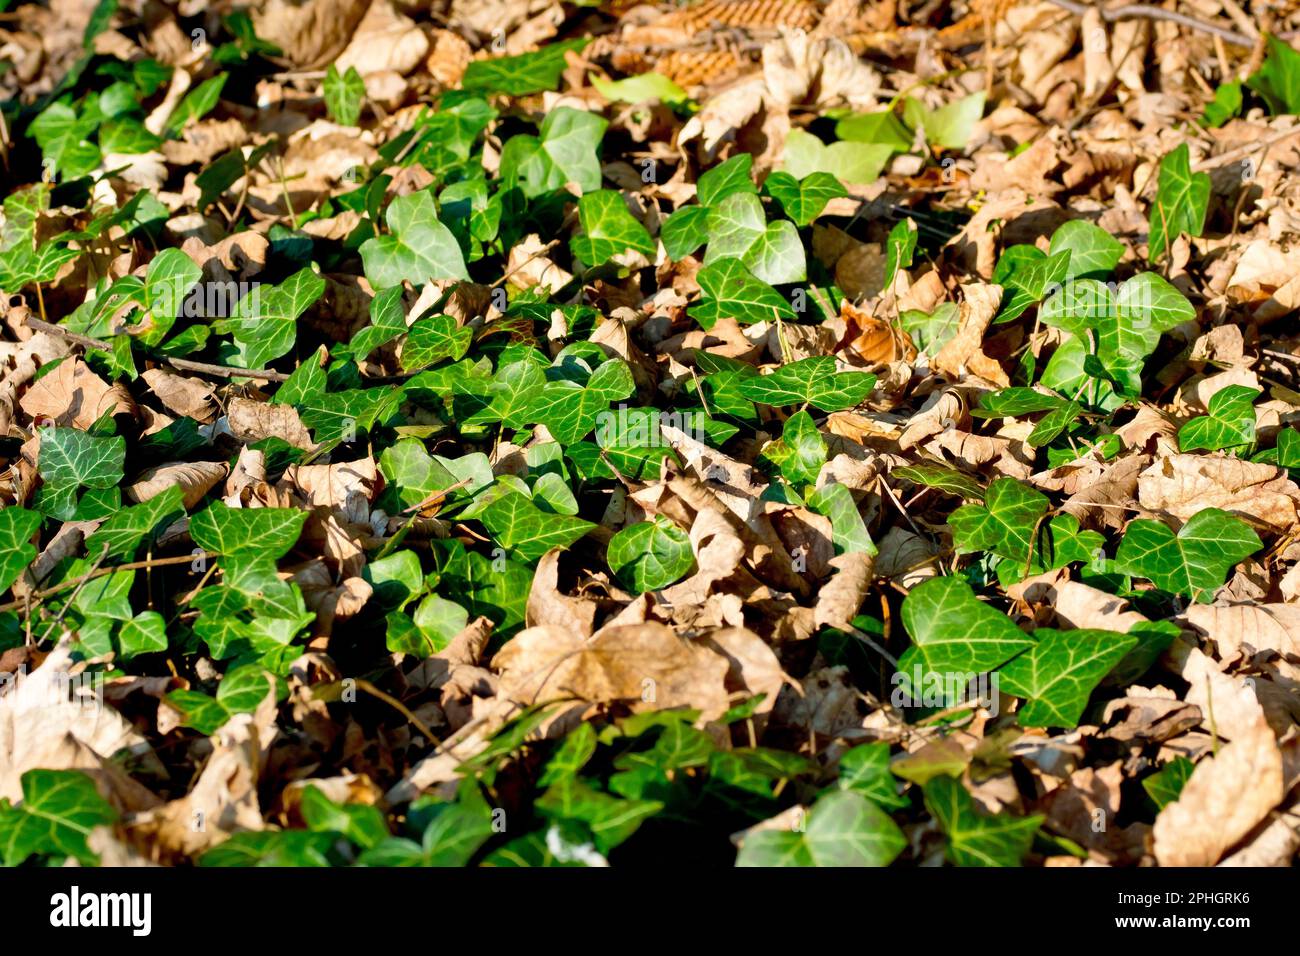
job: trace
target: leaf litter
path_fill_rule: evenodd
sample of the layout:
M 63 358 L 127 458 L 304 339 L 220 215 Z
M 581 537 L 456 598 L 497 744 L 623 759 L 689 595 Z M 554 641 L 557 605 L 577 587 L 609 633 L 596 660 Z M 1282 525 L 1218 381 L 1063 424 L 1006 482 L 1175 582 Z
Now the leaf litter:
M 739 866 L 1291 865 L 1300 847 L 1295 749 L 1300 738 L 1300 329 L 1291 174 L 1300 155 L 1297 11 L 1211 2 L 1169 19 L 1028 0 L 973 4 L 704 0 L 684 6 L 456 1 L 419 9 L 382 0 L 315 0 L 214 9 L 103 1 L 14 7 L 0 27 L 5 193 L 0 241 L 0 465 L 0 853 L 5 864 L 634 866 L 672 855 Z

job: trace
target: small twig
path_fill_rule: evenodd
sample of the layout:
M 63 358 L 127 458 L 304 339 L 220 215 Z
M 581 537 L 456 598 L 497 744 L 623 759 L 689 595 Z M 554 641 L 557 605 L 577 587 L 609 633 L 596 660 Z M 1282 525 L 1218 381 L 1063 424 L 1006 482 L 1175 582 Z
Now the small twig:
M 1188 28 L 1220 37 L 1225 42 L 1252 50 L 1257 43 L 1254 39 L 1229 28 L 1206 22 L 1182 13 L 1144 4 L 1130 4 L 1125 6 L 1111 9 L 1100 7 L 1095 8 L 1103 20 L 1110 22 L 1129 19 L 1142 18 L 1172 22 Z M 1092 6 L 1072 0 L 1048 0 L 1053 4 L 1078 16 L 1083 16 Z
M 172 565 L 190 563 L 198 557 L 195 553 L 167 558 L 159 558 L 127 563 L 106 568 L 98 568 L 73 580 L 64 582 L 44 590 L 32 592 L 23 599 L 9 602 L 0 606 L 0 612 L 19 609 L 27 605 L 29 599 L 37 602 L 69 588 L 80 588 L 86 581 L 117 572 Z M 205 558 L 217 557 L 215 553 L 203 552 Z
M 166 356 L 160 358 L 179 370 L 188 371 L 226 378 L 236 378 L 243 377 L 280 382 L 287 381 L 290 376 L 285 373 L 263 369 L 249 369 L 219 365 Z M 102 341 L 75 333 L 54 324 L 28 317 L 27 325 L 34 330 L 57 336 L 86 348 L 112 354 L 112 348 Z

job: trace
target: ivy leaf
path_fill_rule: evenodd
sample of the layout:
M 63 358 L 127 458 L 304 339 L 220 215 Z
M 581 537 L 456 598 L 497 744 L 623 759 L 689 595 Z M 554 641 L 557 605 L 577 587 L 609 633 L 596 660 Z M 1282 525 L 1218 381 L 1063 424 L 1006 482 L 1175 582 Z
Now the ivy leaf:
M 638 594 L 663 588 L 679 580 L 696 566 L 689 536 L 667 517 L 659 515 L 650 520 L 625 527 L 612 537 L 607 548 L 607 562 L 622 583 Z
M 10 506 L 0 509 L 0 594 L 8 589 L 37 556 L 36 548 L 30 544 L 30 539 L 40 527 L 43 518 L 39 513 L 16 506 Z
M 229 867 L 322 868 L 330 866 L 328 854 L 337 839 L 335 835 L 304 830 L 282 830 L 284 831 L 239 832 L 203 853 L 198 860 L 199 867 Z
M 771 223 L 766 221 L 761 201 L 755 194 L 734 192 L 710 208 L 708 227 L 710 237 L 704 260 L 705 265 L 727 258 L 738 258 L 757 279 L 772 285 L 805 281 L 807 272 L 804 248 L 794 223 L 783 220 Z
M 144 543 L 150 542 L 172 522 L 184 516 L 183 491 L 180 486 L 172 486 L 144 502 L 115 512 L 86 539 L 88 554 L 99 555 L 107 545 L 107 557 L 131 557 Z
M 817 136 L 800 129 L 794 129 L 787 135 L 782 164 L 783 170 L 800 179 L 817 172 L 829 174 L 842 183 L 869 184 L 877 180 L 895 149 L 893 145 L 845 140 L 826 145 Z
M 860 794 L 885 809 L 903 809 L 910 801 L 901 794 L 899 781 L 890 771 L 890 746 L 886 741 L 855 746 L 843 754 L 840 760 L 837 784 L 840 788 Z
M 609 403 L 627 398 L 636 389 L 629 367 L 620 359 L 613 359 L 603 364 L 591 377 L 585 387 L 564 381 L 548 382 L 528 407 L 528 414 L 536 422 L 545 425 L 555 439 L 565 445 L 578 441 L 594 429 L 600 412 L 608 410 Z
M 451 231 L 439 221 L 432 190 L 426 189 L 393 199 L 385 213 L 385 220 L 392 234 L 366 240 L 360 248 L 365 275 L 376 289 L 382 289 L 408 281 L 415 285 L 448 278 L 465 280 L 469 279 L 460 247 Z
M 850 490 L 844 485 L 837 483 L 829 483 L 817 489 L 807 496 L 808 507 L 832 521 L 833 543 L 839 553 L 861 552 L 874 555 L 877 550 Z
M 1288 42 L 1273 35 L 1268 35 L 1267 40 L 1268 53 L 1260 69 L 1246 80 L 1247 86 L 1259 93 L 1266 101 L 1273 114 L 1300 114 L 1300 54 Z
M 845 790 L 822 795 L 809 813 L 805 831 L 757 830 L 746 835 L 736 862 L 736 866 L 798 866 L 805 867 L 888 866 L 907 845 L 906 837 L 886 812 L 864 796 L 852 791 Z
M 903 602 L 901 613 L 903 624 L 929 670 L 945 672 L 984 672 L 997 667 L 1018 653 L 1033 646 L 1034 642 L 1004 614 L 978 600 L 970 586 L 959 577 L 945 576 L 926 581 L 912 589 Z
M 672 212 L 663 222 L 660 231 L 660 237 L 663 242 L 667 256 L 675 261 L 693 253 L 708 241 L 709 233 L 709 208 L 701 205 L 689 205 Z
M 517 96 L 555 90 L 566 65 L 565 55 L 569 50 L 579 51 L 590 41 L 586 38 L 547 45 L 537 51 L 518 55 L 472 61 L 466 69 L 461 82 L 462 89 L 487 93 L 504 93 Z
M 1207 604 L 1234 565 L 1263 547 L 1259 537 L 1245 522 L 1220 509 L 1205 508 L 1193 515 L 1177 534 L 1161 522 L 1148 519 L 1135 519 L 1128 525 L 1113 564 L 1116 572 L 1145 578 L 1164 590 L 1189 596 Z
M 1159 772 L 1144 778 L 1141 785 L 1160 811 L 1177 800 L 1184 786 L 1196 767 L 1192 761 L 1181 755 L 1168 762 Z
M 357 331 L 349 342 L 354 360 L 363 361 L 377 348 L 397 338 L 408 331 L 402 300 L 405 289 L 400 285 L 395 285 L 374 294 L 369 306 L 371 324 Z M 314 369 L 319 370 L 318 364 Z
M 1104 536 L 1099 532 L 1081 529 L 1077 518 L 1068 514 L 1056 515 L 1041 531 L 1027 566 L 1025 561 L 1004 560 L 997 565 L 999 581 L 1005 585 L 1015 583 L 1027 575 L 1036 575 L 1077 562 L 1088 562 L 1094 560 L 1100 552 L 1105 541 Z
M 710 207 L 733 194 L 757 194 L 758 190 L 751 178 L 753 155 L 742 152 L 700 174 L 697 184 L 696 195 L 700 204 L 705 207 Z
M 241 360 L 245 368 L 261 368 L 268 362 L 287 354 L 293 347 L 296 339 L 297 321 L 302 314 L 324 294 L 325 278 L 306 266 L 276 286 L 268 287 L 259 286 L 256 292 L 239 300 L 229 319 L 212 324 L 216 332 L 231 332 L 239 347 Z
M 606 80 L 595 74 L 589 74 L 589 82 L 608 101 L 635 104 L 657 101 L 672 106 L 688 103 L 690 99 L 688 93 L 666 76 L 656 72 L 649 72 L 635 76 L 631 76 L 619 81 Z
M 770 173 L 764 184 L 765 191 L 779 202 L 786 215 L 799 226 L 807 226 L 821 213 L 830 200 L 848 195 L 847 191 L 838 179 L 828 173 L 814 172 L 800 180 L 784 170 Z
M 985 94 L 981 91 L 953 101 L 937 109 L 931 110 L 920 100 L 914 97 L 906 97 L 903 104 L 905 121 L 914 128 L 923 128 L 927 143 L 932 145 L 954 150 L 964 149 L 971 138 L 975 125 L 981 118 L 985 102 Z
M 590 831 L 598 850 L 605 853 L 627 840 L 640 826 L 643 821 L 663 810 L 663 804 L 657 801 L 619 798 L 602 792 L 575 778 L 565 778 L 549 787 L 534 804 L 538 812 L 553 819 L 581 821 Z
M 984 550 L 1012 561 L 1027 562 L 1034 545 L 1034 536 L 1041 520 L 1051 505 L 1046 496 L 1013 478 L 996 478 L 988 487 L 983 505 L 968 504 L 960 507 L 950 515 L 949 523 L 953 534 L 954 549 L 959 553 Z
M 1228 82 L 1220 84 L 1216 89 L 1213 100 L 1205 106 L 1202 116 L 1202 124 L 1208 128 L 1217 128 L 1222 126 L 1230 119 L 1240 114 L 1243 104 L 1242 82 Z
M 935 488 L 947 494 L 962 498 L 984 500 L 986 490 L 973 478 L 957 470 L 943 466 L 922 464 L 913 466 L 904 466 L 893 469 L 892 475 L 925 487 Z
M 934 356 L 955 336 L 959 326 L 960 317 L 958 304 L 951 302 L 939 303 L 930 314 L 920 310 L 905 310 L 900 313 L 899 323 L 912 339 L 918 350 Z
M 313 785 L 303 789 L 299 807 L 302 817 L 312 831 L 336 833 L 365 850 L 377 845 L 390 835 L 383 812 L 373 805 L 354 803 L 339 804 L 329 799 L 319 787 Z
M 704 329 L 709 330 L 720 318 L 731 318 L 746 324 L 772 320 L 777 317 L 793 320 L 797 317 L 789 301 L 770 285 L 756 278 L 738 258 L 723 258 L 700 269 L 696 276 L 702 292 L 700 301 L 688 309 L 688 314 L 697 320 Z
M 71 857 L 86 865 L 97 865 L 99 857 L 87 846 L 87 838 L 97 826 L 112 824 L 116 818 L 114 810 L 100 795 L 93 779 L 80 770 L 52 770 L 38 769 L 25 772 L 21 777 L 22 801 L 16 808 L 0 799 L 0 856 L 7 867 L 17 867 L 34 855 L 48 856 L 56 860 Z
M 297 541 L 309 512 L 287 508 L 248 508 L 232 509 L 223 502 L 217 501 L 191 518 L 190 531 L 193 539 L 200 547 L 227 557 L 237 558 L 258 556 L 273 559 L 283 557 Z
M 837 370 L 833 356 L 814 356 L 783 365 L 770 375 L 750 376 L 739 380 L 738 389 L 747 399 L 776 407 L 809 404 L 826 413 L 855 407 L 863 401 L 876 385 L 876 376 L 869 373 Z
M 150 262 L 142 291 L 143 305 L 147 315 L 147 323 L 137 330 L 132 330 L 145 344 L 154 345 L 160 343 L 174 325 L 185 298 L 202 277 L 202 270 L 187 254 L 178 249 L 165 249 Z
M 947 858 L 957 866 L 988 867 L 1015 867 L 1021 864 L 1044 818 L 1038 815 L 1017 818 L 1008 814 L 988 816 L 977 812 L 972 798 L 958 780 L 939 775 L 924 784 L 924 798 L 926 806 L 942 828 L 948 840 Z
M 910 217 L 897 223 L 891 228 L 886 241 L 886 267 L 883 288 L 888 289 L 892 288 L 894 280 L 900 270 L 911 267 L 918 239 L 918 231 L 915 223 Z
M 1252 402 L 1262 394 L 1260 390 L 1241 385 L 1229 385 L 1216 392 L 1210 399 L 1207 406 L 1208 415 L 1195 417 L 1183 425 L 1177 433 L 1180 451 L 1233 449 L 1251 445 L 1256 439 L 1256 414 Z
M 782 438 L 768 445 L 763 452 L 763 457 L 777 466 L 786 481 L 798 486 L 815 482 L 822 467 L 826 462 L 827 446 L 815 422 L 807 411 L 802 410 L 789 417 L 784 423 Z
M 1134 396 L 1140 393 L 1140 376 L 1144 359 L 1155 350 L 1162 333 L 1195 318 L 1195 310 L 1184 296 L 1164 279 L 1151 271 L 1137 275 L 1123 283 L 1115 295 L 1105 284 L 1093 279 L 1075 279 L 1047 298 L 1039 312 L 1044 323 L 1064 330 L 1086 340 L 1088 331 L 1096 332 L 1097 356 L 1115 380 L 1122 384 L 1127 393 Z
M 479 515 L 481 522 L 502 546 L 528 561 L 534 561 L 553 548 L 566 548 L 595 527 L 594 523 L 581 519 L 542 511 L 531 499 L 519 492 L 511 491 L 492 501 Z
M 446 315 L 437 315 L 416 321 L 410 328 L 406 342 L 402 349 L 401 361 L 404 370 L 411 371 L 429 367 L 447 359 L 459 360 L 467 353 L 473 337 L 473 329 L 459 325 L 453 317 Z
M 105 489 L 117 486 L 122 481 L 125 458 L 125 440 L 119 436 L 101 438 L 73 428 L 46 427 L 39 430 L 40 440 L 38 470 L 45 482 L 40 499 L 41 511 L 63 520 L 71 519 L 75 511 L 75 493 L 80 488 Z
M 1038 643 L 997 671 L 1002 689 L 1027 701 L 1016 713 L 1021 727 L 1060 727 L 1070 729 L 1076 727 L 1092 691 L 1137 643 L 1137 637 L 1104 630 L 1082 629 L 1063 631 L 1041 627 L 1033 633 Z
M 1111 274 L 1123 255 L 1124 246 L 1106 231 L 1092 223 L 1082 219 L 1065 222 L 1053 233 L 1047 257 L 1055 257 L 1068 252 L 1068 265 L 1063 278 L 1102 278 Z
M 354 66 L 349 66 L 344 74 L 340 74 L 335 63 L 328 67 L 322 86 L 322 95 L 330 118 L 339 125 L 347 127 L 357 127 L 366 91 L 363 79 Z
M 602 265 L 614 258 L 631 250 L 653 259 L 656 247 L 654 241 L 644 227 L 628 210 L 620 193 L 612 190 L 601 190 L 584 194 L 578 202 L 579 220 L 584 233 L 571 239 L 571 250 L 580 261 L 593 266 Z
M 534 198 L 555 190 L 563 189 L 568 182 L 576 183 L 584 194 L 600 189 L 602 177 L 598 151 L 609 122 L 595 113 L 563 106 L 548 113 L 540 128 L 538 137 L 519 135 L 508 139 L 501 158 L 501 177 L 507 183 L 518 182 L 527 197 Z
M 1052 442 L 1081 416 L 1084 408 L 1076 401 L 1067 401 L 1051 411 L 1041 419 L 1037 423 L 1026 439 L 1027 444 L 1034 448 L 1039 448 Z
M 1009 322 L 1017 318 L 1031 306 L 1037 303 L 1054 287 L 1066 279 L 1070 268 L 1071 258 L 1069 251 L 1062 251 L 1048 255 L 1031 245 L 1016 245 L 1006 250 L 999 259 L 992 278 L 993 282 L 1003 286 L 1004 294 L 997 323 Z
M 1153 262 L 1157 261 L 1169 245 L 1183 233 L 1196 238 L 1202 234 L 1209 201 L 1211 183 L 1209 174 L 1204 172 L 1192 173 L 1190 166 L 1190 156 L 1188 144 L 1184 142 L 1163 158 L 1160 165 L 1156 199 L 1151 209 L 1148 248 L 1148 259 Z

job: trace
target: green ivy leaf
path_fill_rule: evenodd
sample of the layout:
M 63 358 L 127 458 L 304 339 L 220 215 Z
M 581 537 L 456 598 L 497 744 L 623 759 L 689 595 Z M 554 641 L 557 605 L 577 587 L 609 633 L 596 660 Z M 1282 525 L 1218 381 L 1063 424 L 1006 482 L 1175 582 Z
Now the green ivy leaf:
M 1005 292 L 996 322 L 1000 323 L 1014 321 L 1031 306 L 1036 304 L 1052 289 L 1067 278 L 1072 256 L 1067 250 L 1048 255 L 1031 245 L 1015 245 L 1005 251 L 999 259 L 992 278 L 993 282 L 1003 286 Z
M 890 473 L 894 476 L 930 488 L 935 488 L 947 494 L 962 498 L 984 500 L 986 490 L 973 478 L 957 470 L 943 466 L 923 465 L 897 467 Z
M 45 482 L 40 499 L 41 511 L 63 520 L 71 519 L 75 511 L 75 493 L 80 488 L 105 489 L 117 486 L 122 481 L 125 458 L 125 440 L 121 437 L 98 437 L 73 428 L 46 427 L 39 430 L 40 442 L 38 470 Z
M 931 145 L 953 150 L 964 149 L 972 136 L 975 125 L 982 117 L 986 94 L 981 91 L 953 101 L 937 109 L 931 110 L 918 98 L 906 97 L 903 103 L 905 121 L 914 128 L 923 129 L 927 142 Z
M 580 821 L 590 830 L 596 846 L 602 853 L 606 853 L 626 840 L 636 831 L 644 820 L 658 813 L 663 807 L 662 802 L 647 800 L 624 799 L 603 793 L 575 778 L 565 778 L 549 787 L 534 804 L 538 812 L 552 819 Z
M 1190 165 L 1189 145 L 1184 142 L 1163 158 L 1160 165 L 1156 199 L 1151 209 L 1148 248 L 1149 261 L 1156 262 L 1177 237 L 1184 233 L 1196 238 L 1202 234 L 1209 201 L 1211 183 L 1209 174 L 1204 172 L 1192 173 Z
M 688 308 L 688 314 L 697 320 L 704 329 L 711 329 L 720 318 L 731 318 L 745 324 L 772 320 L 777 317 L 794 320 L 796 315 L 789 301 L 770 285 L 756 278 L 738 258 L 723 258 L 700 269 L 696 276 L 702 292 L 700 302 Z
M 507 492 L 485 507 L 479 517 L 486 528 L 503 547 L 516 553 L 525 560 L 534 561 L 553 548 L 566 548 L 582 537 L 595 526 L 592 522 L 573 517 L 552 514 L 541 510 L 531 499 L 519 492 Z
M 213 329 L 219 333 L 231 332 L 239 348 L 241 360 L 245 368 L 259 368 L 291 351 L 296 340 L 297 323 L 300 316 L 324 294 L 325 278 L 308 267 L 300 270 L 274 287 L 259 287 L 256 293 L 244 296 L 232 311 L 230 318 L 213 323 Z
M 1162 333 L 1195 318 L 1195 310 L 1184 296 L 1164 279 L 1152 272 L 1144 272 L 1122 283 L 1116 295 L 1105 284 L 1093 279 L 1075 279 L 1046 299 L 1040 311 L 1042 321 L 1086 340 L 1088 331 L 1096 334 L 1097 356 L 1115 380 L 1123 385 L 1128 394 L 1135 396 L 1140 393 L 1140 376 L 1144 359 L 1155 350 Z
M 453 317 L 446 315 L 437 315 L 416 321 L 409 329 L 409 334 L 402 350 L 401 360 L 404 371 L 412 371 L 429 367 L 446 360 L 459 360 L 467 353 L 473 337 L 473 329 L 459 325 Z
M 582 195 L 578 205 L 582 234 L 571 239 L 571 247 L 575 256 L 584 263 L 594 266 L 602 265 L 614 258 L 631 250 L 653 260 L 656 248 L 654 241 L 644 227 L 628 210 L 620 193 L 612 190 L 600 190 Z
M 890 772 L 890 745 L 885 741 L 856 746 L 844 753 L 840 760 L 837 784 L 842 789 L 852 791 L 866 797 L 884 809 L 902 809 L 909 804 L 909 799 L 900 792 L 900 781 Z
M 354 127 L 358 125 L 366 92 L 364 80 L 354 66 L 349 66 L 344 74 L 340 74 L 335 64 L 331 64 L 328 68 L 322 86 L 322 95 L 330 118 L 339 125 L 347 127 Z
M 892 862 L 907 845 L 906 837 L 886 812 L 870 800 L 856 792 L 845 790 L 822 795 L 809 813 L 804 832 L 777 830 L 755 830 L 746 836 L 736 862 L 736 866 L 770 866 L 835 867 L 859 866 L 882 867 Z
M 1273 114 L 1300 114 L 1300 54 L 1288 42 L 1270 34 L 1267 38 L 1267 55 L 1260 69 L 1246 80 L 1248 86 L 1264 98 Z
M 383 812 L 376 806 L 364 804 L 341 804 L 330 800 L 318 786 L 308 786 L 303 790 L 299 806 L 303 818 L 312 832 L 337 833 L 363 849 L 370 849 L 389 837 L 389 831 Z
M 202 548 L 232 558 L 259 556 L 272 559 L 283 557 L 297 541 L 308 513 L 302 510 L 283 508 L 248 508 L 232 509 L 223 502 L 217 501 L 191 519 L 190 530 L 193 540 Z
M 650 520 L 625 527 L 612 537 L 607 548 L 607 562 L 621 582 L 636 594 L 661 589 L 679 580 L 695 568 L 695 560 L 689 536 L 667 517 L 659 515 Z
M 392 234 L 368 239 L 359 247 L 365 274 L 376 289 L 382 289 L 408 281 L 415 285 L 448 278 L 465 280 L 469 278 L 460 247 L 451 231 L 439 220 L 432 190 L 426 189 L 393 199 L 386 212 L 385 220 Z
M 1217 128 L 1222 126 L 1230 119 L 1240 114 L 1243 104 L 1242 82 L 1228 82 L 1220 84 L 1216 89 L 1213 100 L 1205 106 L 1202 116 L 1202 124 L 1208 128 Z
M 29 542 L 40 526 L 43 519 L 39 513 L 16 506 L 10 506 L 0 509 L 0 594 L 8 589 L 37 556 L 37 551 Z
M 958 577 L 944 576 L 925 581 L 911 590 L 903 602 L 901 613 L 903 624 L 929 670 L 944 672 L 982 672 L 994 669 L 1018 653 L 1033 646 L 1033 639 L 1023 632 L 1004 614 L 978 600 L 968 584 Z
M 690 102 L 689 94 L 669 78 L 657 72 L 649 72 L 616 81 L 605 80 L 596 74 L 589 74 L 589 82 L 601 95 L 611 102 L 638 104 L 657 101 L 672 106 Z
M 738 258 L 757 279 L 772 285 L 805 281 L 807 273 L 804 248 L 796 227 L 789 220 L 767 223 L 760 198 L 750 193 L 733 193 L 710 208 L 708 224 L 709 240 L 704 261 L 706 265 L 725 258 Z
M 806 500 L 809 508 L 832 522 L 833 544 L 839 553 L 860 552 L 873 555 L 877 553 L 877 548 L 871 538 L 851 491 L 844 485 L 832 482 L 822 486 L 807 496 Z
M 908 268 L 912 265 L 919 235 L 915 222 L 909 217 L 898 222 L 891 228 L 886 241 L 886 267 L 883 288 L 888 289 L 892 288 L 894 280 L 900 270 Z
M 566 64 L 565 53 L 580 50 L 590 41 L 586 38 L 547 45 L 537 51 L 518 55 L 472 61 L 467 68 L 461 82 L 462 89 L 487 93 L 505 93 L 514 96 L 522 96 L 556 89 Z
M 1016 714 L 1021 727 L 1060 727 L 1070 729 L 1076 727 L 1092 692 L 1107 674 L 1137 643 L 1137 637 L 1104 630 L 1082 629 L 1063 631 L 1040 627 L 1034 633 L 1037 644 L 998 670 L 1002 690 L 1027 700 Z
M 958 329 L 960 317 L 958 304 L 951 302 L 943 302 L 936 306 L 933 312 L 927 313 L 920 310 L 905 310 L 900 313 L 899 320 L 900 324 L 920 351 L 930 355 L 936 355 L 955 335 Z
M 1136 519 L 1129 524 L 1116 554 L 1114 571 L 1145 578 L 1164 590 L 1189 596 L 1207 604 L 1234 565 L 1263 547 L 1259 537 L 1245 522 L 1220 509 L 1207 507 L 1193 515 L 1177 534 L 1161 522 L 1148 519 Z
M 1193 418 L 1179 429 L 1178 438 L 1180 451 L 1235 449 L 1254 444 L 1256 431 L 1256 414 L 1252 403 L 1262 394 L 1260 390 L 1241 385 L 1229 385 L 1216 392 L 1209 400 L 1206 415 Z
M 1007 814 L 988 816 L 977 813 L 972 797 L 958 781 L 941 775 L 924 784 L 924 797 L 926 806 L 942 828 L 948 840 L 947 858 L 957 866 L 990 867 L 1015 867 L 1021 864 L 1044 818 L 1040 815 L 1017 818 Z
M 814 172 L 799 180 L 788 172 L 778 171 L 770 174 L 764 184 L 765 190 L 780 203 L 786 215 L 799 226 L 807 226 L 820 214 L 830 200 L 848 195 L 847 191 L 835 176 L 822 172 Z
M 988 486 L 983 505 L 968 504 L 960 507 L 950 515 L 949 523 L 953 536 L 954 548 L 958 554 L 984 550 L 1012 561 L 1027 562 L 1034 547 L 1034 536 L 1050 505 L 1046 496 L 1013 478 L 997 478 Z
M 1102 278 L 1111 274 L 1123 255 L 1124 246 L 1106 231 L 1090 222 L 1081 219 L 1065 222 L 1053 233 L 1047 257 L 1052 258 L 1068 252 L 1068 266 L 1063 279 L 1086 278 Z
M 833 176 L 840 182 L 865 185 L 876 181 L 895 150 L 892 145 L 845 140 L 826 145 L 817 136 L 800 129 L 794 129 L 787 135 L 782 164 L 782 169 L 800 180 L 818 171 Z
M 88 554 L 99 555 L 107 545 L 107 558 L 131 557 L 143 544 L 150 543 L 170 524 L 184 516 L 183 491 L 180 486 L 172 486 L 144 502 L 115 512 L 86 539 Z
M 602 176 L 599 158 L 600 144 L 609 123 L 596 113 L 564 107 L 549 112 L 540 127 L 538 137 L 519 135 L 509 138 L 503 150 L 501 160 L 501 178 L 506 183 L 518 183 L 526 196 L 532 198 L 563 188 L 570 182 L 577 184 L 583 194 L 600 189 Z
M 70 857 L 85 865 L 95 865 L 100 861 L 87 844 L 87 838 L 97 826 L 112 825 L 117 816 L 112 807 L 100 795 L 93 779 L 79 770 L 37 770 L 26 771 L 21 777 L 22 803 L 11 807 L 7 800 L 0 800 L 0 856 L 7 867 L 17 867 L 34 855 L 46 856 L 58 861 Z
M 1166 764 L 1160 771 L 1143 779 L 1142 786 L 1160 811 L 1177 800 L 1183 788 L 1195 769 L 1195 764 L 1186 757 L 1178 756 Z
M 831 356 L 814 356 L 783 365 L 770 375 L 752 376 L 741 379 L 738 384 L 739 392 L 749 400 L 777 407 L 809 404 L 825 412 L 838 411 L 858 406 L 876 385 L 876 376 L 869 373 L 837 370 L 835 358 Z

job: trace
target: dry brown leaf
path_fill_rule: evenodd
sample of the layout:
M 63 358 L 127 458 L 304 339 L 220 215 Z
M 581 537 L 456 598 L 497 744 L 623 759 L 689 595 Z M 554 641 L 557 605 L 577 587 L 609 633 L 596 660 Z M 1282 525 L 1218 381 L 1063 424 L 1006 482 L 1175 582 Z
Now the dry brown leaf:
M 724 680 L 730 668 L 727 660 L 697 644 L 680 638 L 665 625 L 649 623 L 604 628 L 588 639 L 551 624 L 521 630 L 493 659 L 492 666 L 501 673 L 501 694 L 524 706 L 574 698 L 595 703 L 625 703 L 637 711 L 688 707 L 700 710 L 706 719 L 719 717 L 729 706 Z
M 174 462 L 147 469 L 123 489 L 127 497 L 136 502 L 145 501 L 177 485 L 182 488 L 184 506 L 189 509 L 197 505 L 209 491 L 226 476 L 227 466 L 221 462 Z
M 132 414 L 136 406 L 129 392 L 119 384 L 111 386 L 102 381 L 80 358 L 68 358 L 35 382 L 20 399 L 19 403 L 24 412 L 43 425 L 70 426 L 85 431 L 104 415 Z
M 1225 852 L 1249 833 L 1278 805 L 1283 795 L 1282 757 L 1272 732 L 1261 716 L 1245 733 L 1199 763 L 1175 802 L 1165 806 L 1158 815 L 1153 829 L 1155 856 L 1161 866 L 1212 866 L 1220 860 Z
M 1228 458 L 1186 454 L 1177 454 L 1158 459 L 1138 477 L 1138 501 L 1145 509 L 1168 514 L 1184 522 L 1206 507 L 1216 507 L 1279 532 L 1293 528 L 1297 521 L 1296 505 L 1300 498 L 1300 489 L 1288 478 L 1285 470 L 1271 465 Z
M 272 404 L 236 397 L 231 400 L 227 410 L 227 418 L 231 433 L 242 442 L 252 443 L 271 437 L 279 437 L 293 446 L 308 451 L 314 450 L 315 446 L 296 409 L 286 404 Z

